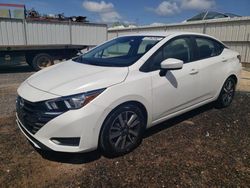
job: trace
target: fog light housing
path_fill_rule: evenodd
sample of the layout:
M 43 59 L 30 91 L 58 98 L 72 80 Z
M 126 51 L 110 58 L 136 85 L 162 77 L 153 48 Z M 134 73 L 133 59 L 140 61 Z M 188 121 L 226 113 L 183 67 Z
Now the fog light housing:
M 58 145 L 69 146 L 79 146 L 80 141 L 80 137 L 60 137 L 62 138 L 56 137 L 54 137 L 50 139 L 52 142 Z

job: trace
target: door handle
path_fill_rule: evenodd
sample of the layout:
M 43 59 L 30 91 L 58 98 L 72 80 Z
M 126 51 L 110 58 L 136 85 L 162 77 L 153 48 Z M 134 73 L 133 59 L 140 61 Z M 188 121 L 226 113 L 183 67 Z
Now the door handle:
M 196 69 L 192 69 L 189 74 L 192 75 L 197 74 L 199 71 Z

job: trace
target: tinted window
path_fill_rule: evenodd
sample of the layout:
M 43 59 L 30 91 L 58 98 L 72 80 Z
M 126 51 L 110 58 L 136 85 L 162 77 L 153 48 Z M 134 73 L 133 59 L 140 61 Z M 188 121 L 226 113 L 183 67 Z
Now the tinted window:
M 224 49 L 223 45 L 219 43 L 214 40 L 206 38 L 198 38 L 196 37 L 195 39 L 199 53 L 198 55 L 198 59 L 203 59 L 219 55 L 223 50 Z
M 172 41 L 163 48 L 164 59 L 173 58 L 181 60 L 185 63 L 186 63 L 190 61 L 190 55 L 191 57 L 190 51 L 189 38 L 181 38 Z
M 143 70 L 147 72 L 149 71 L 152 71 L 160 69 L 160 63 L 164 60 L 169 58 L 173 58 L 181 60 L 185 63 L 190 62 L 191 60 L 191 46 L 190 39 L 186 37 L 187 38 L 182 38 L 174 39 L 169 42 L 168 42 L 156 52 L 151 56 L 145 64 L 145 66 L 147 70 Z

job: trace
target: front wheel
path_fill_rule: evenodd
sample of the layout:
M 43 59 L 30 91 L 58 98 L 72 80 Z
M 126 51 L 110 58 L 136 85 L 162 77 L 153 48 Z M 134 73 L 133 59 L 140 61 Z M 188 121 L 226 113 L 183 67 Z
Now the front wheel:
M 146 121 L 144 116 L 140 108 L 135 105 L 131 104 L 125 104 L 120 106 L 116 109 L 108 116 L 103 125 L 100 136 L 100 140 L 99 144 L 104 153 L 109 156 L 119 156 L 127 153 L 131 151 L 135 148 L 140 144 L 142 140 L 142 136 L 146 126 Z
M 231 104 L 235 93 L 236 83 L 235 79 L 234 79 L 231 77 L 229 77 L 225 82 L 222 88 L 219 96 L 216 102 L 216 106 L 220 108 L 228 107 Z

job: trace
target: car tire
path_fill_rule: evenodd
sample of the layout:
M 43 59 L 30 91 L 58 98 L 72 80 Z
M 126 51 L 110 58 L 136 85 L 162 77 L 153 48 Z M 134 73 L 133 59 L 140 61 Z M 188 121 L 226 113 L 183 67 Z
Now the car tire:
M 99 142 L 99 146 L 102 151 L 106 156 L 113 157 L 120 156 L 130 152 L 134 149 L 141 143 L 143 134 L 146 126 L 146 120 L 143 114 L 141 109 L 136 105 L 127 103 L 120 106 L 113 110 L 108 116 L 105 121 L 101 130 Z
M 31 65 L 35 71 L 38 71 L 49 66 L 53 65 L 54 63 L 52 58 L 49 54 L 45 53 L 42 53 L 35 55 L 31 63 Z
M 216 101 L 216 107 L 219 108 L 223 108 L 227 107 L 231 104 L 234 97 L 236 85 L 236 82 L 234 78 L 233 77 L 229 77 L 225 82 L 226 83 L 224 83 L 219 96 L 217 100 Z

